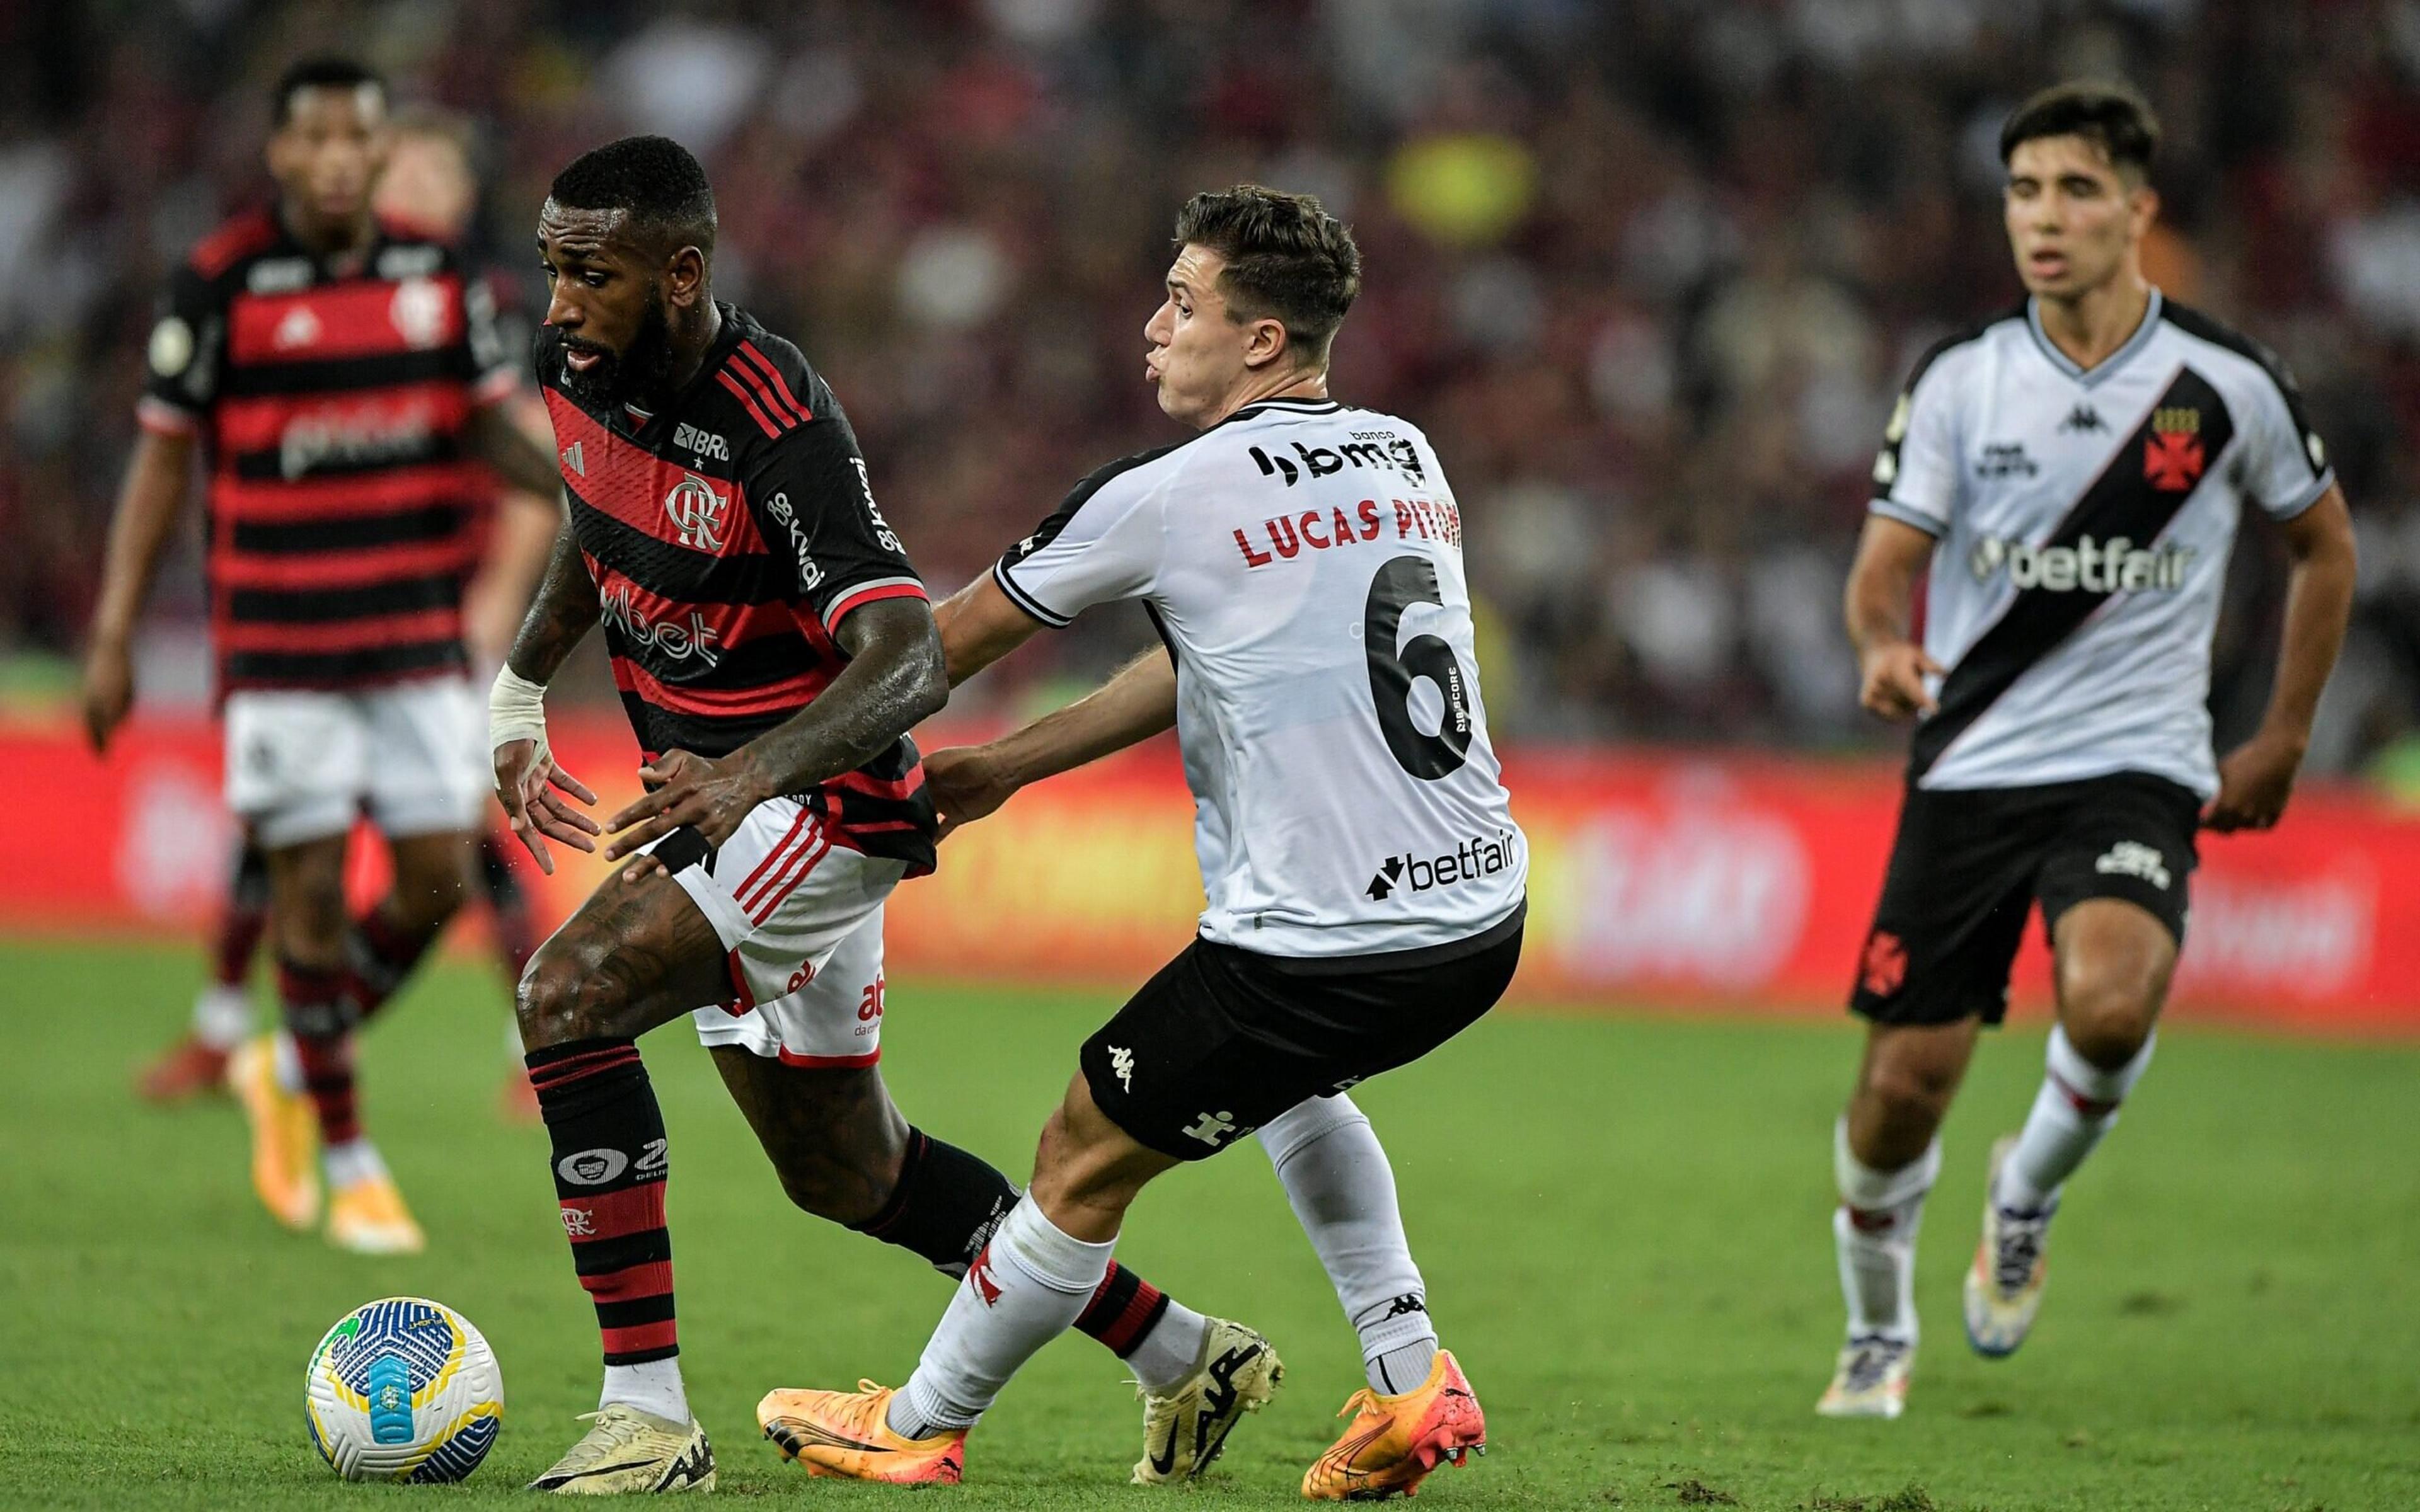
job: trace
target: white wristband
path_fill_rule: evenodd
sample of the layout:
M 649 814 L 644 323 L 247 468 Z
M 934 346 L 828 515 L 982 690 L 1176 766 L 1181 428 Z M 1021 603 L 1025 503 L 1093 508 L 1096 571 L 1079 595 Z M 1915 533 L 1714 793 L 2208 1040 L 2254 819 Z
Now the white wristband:
M 507 666 L 501 669 L 490 691 L 489 724 L 491 750 L 517 740 L 535 740 L 540 755 L 549 755 L 543 703 L 546 686 L 520 678 Z

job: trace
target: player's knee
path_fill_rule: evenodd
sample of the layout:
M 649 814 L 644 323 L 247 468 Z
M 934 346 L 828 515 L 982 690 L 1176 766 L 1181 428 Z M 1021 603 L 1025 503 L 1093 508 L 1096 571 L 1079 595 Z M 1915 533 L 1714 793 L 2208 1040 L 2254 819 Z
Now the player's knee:
M 2063 997 L 2059 1018 L 2069 1042 L 2084 1059 L 2104 1070 L 2117 1070 L 2133 1059 L 2147 1042 L 2154 1024 L 2158 1006 L 2156 995 L 2144 992 L 2135 984 L 2114 983 L 2102 990 L 2085 990 Z
M 1924 1124 L 1928 1130 L 1941 1119 L 1960 1080 L 1960 1067 L 1937 1063 L 1919 1057 L 1882 1057 L 1868 1067 L 1859 1093 L 1872 1105 L 1882 1120 L 1896 1125 Z
M 516 992 L 516 1014 L 523 1045 L 532 1050 L 580 1040 L 631 1037 L 619 993 L 603 968 L 608 951 L 603 946 L 566 941 L 559 934 L 531 958 Z
M 2070 1041 L 2086 1061 L 2112 1070 L 2133 1058 L 2149 1036 L 2165 993 L 2168 957 L 2158 951 L 2120 949 L 2090 952 L 2077 951 L 2058 963 L 2059 1017 Z

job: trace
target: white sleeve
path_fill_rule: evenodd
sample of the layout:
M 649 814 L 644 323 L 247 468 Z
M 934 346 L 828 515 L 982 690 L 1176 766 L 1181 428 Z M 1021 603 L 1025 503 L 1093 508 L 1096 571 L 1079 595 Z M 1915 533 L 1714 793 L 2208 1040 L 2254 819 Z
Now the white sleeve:
M 1156 582 L 1164 555 L 1164 500 L 1168 469 L 1146 466 L 1162 453 L 1152 453 L 1110 464 L 1086 478 L 1033 533 L 1011 548 L 994 567 L 994 578 L 1014 603 L 1045 625 L 1063 627 L 1087 607 L 1145 595 Z
M 2264 352 L 2251 386 L 2243 440 L 2245 450 L 2242 479 L 2245 494 L 2274 519 L 2288 519 L 2310 508 L 2336 481 L 2321 440 L 2306 423 L 2297 384 L 2283 364 Z
M 1952 394 L 1945 362 L 1933 361 L 1923 363 L 1896 406 L 1873 467 L 1874 494 L 1869 511 L 1917 528 L 1936 537 L 1947 534 L 1959 492 L 1961 476 Z

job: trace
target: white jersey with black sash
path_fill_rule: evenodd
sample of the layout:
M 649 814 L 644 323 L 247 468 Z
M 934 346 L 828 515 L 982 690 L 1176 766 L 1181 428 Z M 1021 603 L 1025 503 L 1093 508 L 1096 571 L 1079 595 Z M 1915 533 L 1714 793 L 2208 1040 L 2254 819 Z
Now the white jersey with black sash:
M 1922 633 L 1926 651 L 1947 671 L 1935 688 L 1939 708 L 1916 728 L 1909 776 L 1924 789 L 2016 788 L 2133 770 L 2165 778 L 2209 798 L 2217 789 L 2208 707 L 2211 640 L 2241 508 L 2248 501 L 2282 521 L 2314 505 L 2335 480 L 2288 374 L 2264 347 L 2154 292 L 2140 329 L 2102 363 L 2084 371 L 2051 344 L 2031 304 L 1941 343 L 1916 365 L 1876 461 L 1873 512 L 1935 535 Z

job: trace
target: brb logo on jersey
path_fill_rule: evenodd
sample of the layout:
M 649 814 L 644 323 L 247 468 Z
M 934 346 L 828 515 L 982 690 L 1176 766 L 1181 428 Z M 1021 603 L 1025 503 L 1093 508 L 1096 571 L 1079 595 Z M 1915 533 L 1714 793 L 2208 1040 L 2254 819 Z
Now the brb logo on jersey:
M 2103 543 L 2085 534 L 2072 546 L 2042 546 L 1987 535 L 1979 538 L 1970 552 L 1967 565 L 1978 582 L 1985 582 L 2004 569 L 2013 588 L 2061 593 L 2079 591 L 2099 594 L 2143 591 L 2173 592 L 2180 589 L 2198 553 L 2188 548 L 2137 548 L 2127 536 L 2114 537 Z
M 724 547 L 729 499 L 716 492 L 706 479 L 687 471 L 665 497 L 664 508 L 677 530 L 679 544 L 719 553 Z

